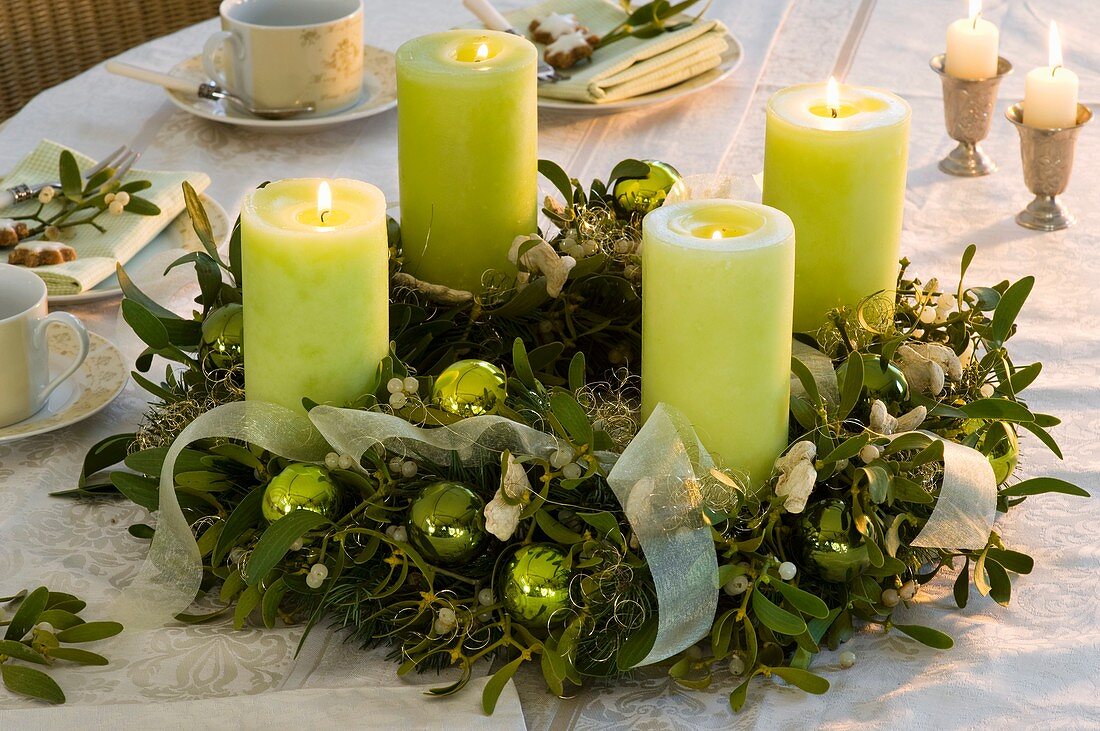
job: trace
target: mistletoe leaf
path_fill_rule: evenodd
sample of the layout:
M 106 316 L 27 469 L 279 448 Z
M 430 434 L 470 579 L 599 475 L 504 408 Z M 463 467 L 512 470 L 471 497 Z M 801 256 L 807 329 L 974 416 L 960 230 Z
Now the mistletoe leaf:
M 155 216 L 160 215 L 161 209 L 151 201 L 137 196 L 131 196 L 130 200 L 124 208 L 125 212 L 143 216 Z
M 953 645 L 953 641 L 950 636 L 938 630 L 920 625 L 896 624 L 892 626 L 922 644 L 937 649 L 950 649 Z
M 246 565 L 247 583 L 254 586 L 283 559 L 292 544 L 306 533 L 331 522 L 326 517 L 310 510 L 298 509 L 289 513 L 272 524 L 264 531 L 252 552 Z
M 184 181 L 182 185 L 186 210 L 191 221 L 194 231 L 211 259 L 223 266 L 217 247 L 209 219 L 199 195 L 188 181 Z
M 64 149 L 59 155 L 59 176 L 63 195 L 71 201 L 76 202 L 81 200 L 83 189 L 83 182 L 78 164 L 72 152 Z
M 1056 493 L 1081 497 L 1090 497 L 1089 493 L 1084 489 L 1066 481 L 1050 477 L 1039 477 L 1026 480 L 999 491 L 1001 497 L 1013 497 L 1030 496 L 1049 493 Z
M 990 340 L 994 347 L 999 347 L 1010 337 L 1013 325 L 1035 283 L 1035 278 L 1031 276 L 1026 276 L 1009 287 L 1002 295 L 993 316 L 990 328 L 991 332 Z
M 564 428 L 571 440 L 578 445 L 588 445 L 592 443 L 594 434 L 591 422 L 587 414 L 572 395 L 564 391 L 554 391 L 551 397 L 550 402 L 552 411 Z
M 810 671 L 792 667 L 773 667 L 770 672 L 808 693 L 820 695 L 825 693 L 829 690 L 830 684 L 828 680 Z
M 6 687 L 12 692 L 45 701 L 54 704 L 64 703 L 65 699 L 64 693 L 54 680 L 41 671 L 29 667 L 5 663 L 0 666 L 0 674 Z
M 825 602 L 817 596 L 788 583 L 779 580 L 770 582 L 770 586 L 778 590 L 790 604 L 800 611 L 812 617 L 822 619 L 829 616 L 829 609 Z
M 751 600 L 752 607 L 758 619 L 766 626 L 776 632 L 794 636 L 801 634 L 807 630 L 807 625 L 802 618 L 780 607 L 758 590 L 754 590 Z
M 67 643 L 81 643 L 102 640 L 116 635 L 122 632 L 123 627 L 120 623 L 111 621 L 97 621 L 84 623 L 58 632 L 57 637 L 59 641 Z
M 630 634 L 622 645 L 616 656 L 616 665 L 619 670 L 624 672 L 642 662 L 649 653 L 656 639 L 659 626 L 657 616 L 651 616 L 636 630 Z
M 848 358 L 844 367 L 845 372 L 843 382 L 841 386 L 841 398 L 837 413 L 838 418 L 843 419 L 847 418 L 858 402 L 863 389 L 864 373 L 864 363 L 863 356 L 858 352 L 853 352 Z
M 99 654 L 78 648 L 66 648 L 60 647 L 49 650 L 49 655 L 54 658 L 68 661 L 83 665 L 96 666 L 101 666 L 108 665 L 109 662 L 107 658 Z
M 561 194 L 565 205 L 568 206 L 572 199 L 573 187 L 570 179 L 567 173 L 558 165 L 552 161 L 548 160 L 540 159 L 537 164 L 539 173 L 549 180 Z
M 235 508 L 226 520 L 211 555 L 211 565 L 221 565 L 230 550 L 245 531 L 259 525 L 262 517 L 262 504 L 264 488 L 258 487 L 247 494 Z
M 970 559 L 965 557 L 965 562 L 953 585 L 953 594 L 956 604 L 959 608 L 965 608 L 968 604 L 970 580 L 969 571 Z
M 13 640 L 0 640 L 0 655 L 4 655 L 27 662 L 38 664 L 48 664 L 48 660 L 43 655 L 24 644 Z
M 38 617 L 46 608 L 49 598 L 49 590 L 43 586 L 34 590 L 23 599 L 17 611 L 11 620 L 4 635 L 4 639 L 18 641 L 22 639 L 38 621 Z
M 171 342 L 167 329 L 161 321 L 143 305 L 135 300 L 127 298 L 122 301 L 121 308 L 124 319 L 130 326 L 138 337 L 152 348 L 159 350 L 170 346 Z
M 521 656 L 507 664 L 495 673 L 484 686 L 482 697 L 482 706 L 485 713 L 491 715 L 494 711 L 500 696 L 508 682 L 513 676 L 525 658 Z

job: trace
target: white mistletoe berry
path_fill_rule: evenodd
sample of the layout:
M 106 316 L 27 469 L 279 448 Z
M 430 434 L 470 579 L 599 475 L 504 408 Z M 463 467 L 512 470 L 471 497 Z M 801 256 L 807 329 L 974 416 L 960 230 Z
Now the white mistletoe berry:
M 434 627 L 437 634 L 446 634 L 453 630 L 457 625 L 457 616 L 453 609 L 445 607 L 439 610 L 434 623 Z

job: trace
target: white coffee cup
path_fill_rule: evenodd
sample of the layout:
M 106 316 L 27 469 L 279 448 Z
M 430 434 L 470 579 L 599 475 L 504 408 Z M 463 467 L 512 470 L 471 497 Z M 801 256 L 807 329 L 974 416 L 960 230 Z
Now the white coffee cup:
M 0 264 L 0 427 L 17 423 L 37 413 L 46 403 L 50 394 L 82 365 L 89 352 L 89 336 L 83 324 L 71 314 L 61 312 L 47 313 L 47 288 L 40 277 L 22 267 Z M 52 322 L 72 328 L 78 337 L 79 347 L 75 360 L 59 375 L 50 381 L 47 329 Z
M 211 36 L 205 44 L 203 59 L 205 72 L 215 82 L 259 107 L 284 107 L 313 102 L 318 115 L 339 111 L 355 104 L 361 98 L 363 83 L 363 0 L 223 0 L 220 6 L 221 31 Z

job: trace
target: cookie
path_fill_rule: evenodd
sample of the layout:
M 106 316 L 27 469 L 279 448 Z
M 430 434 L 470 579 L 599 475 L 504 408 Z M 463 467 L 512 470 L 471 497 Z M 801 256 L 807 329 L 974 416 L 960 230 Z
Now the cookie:
M 572 67 L 581 60 L 591 57 L 593 52 L 593 48 L 584 32 L 577 31 L 562 36 L 546 47 L 545 52 L 545 59 L 547 63 L 557 69 L 567 69 Z
M 11 219 L 0 219 L 0 248 L 9 248 L 16 245 L 21 239 L 26 238 L 29 234 L 29 230 L 27 226 L 24 222 Z
M 532 20 L 528 28 L 534 41 L 544 44 L 550 44 L 563 36 L 579 31 L 588 34 L 588 29 L 580 24 L 576 16 L 572 14 L 564 14 L 552 13 L 543 18 Z
M 36 241 L 20 244 L 11 251 L 8 258 L 8 264 L 29 267 L 35 267 L 60 264 L 77 260 L 77 252 L 72 247 L 56 242 Z

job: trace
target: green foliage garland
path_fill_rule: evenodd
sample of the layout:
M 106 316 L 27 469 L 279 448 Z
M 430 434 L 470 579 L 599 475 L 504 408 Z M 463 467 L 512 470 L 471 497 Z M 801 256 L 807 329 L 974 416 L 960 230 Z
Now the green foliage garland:
M 476 468 L 410 462 L 400 455 L 368 452 L 360 463 L 334 453 L 325 461 L 347 507 L 334 517 L 300 509 L 268 526 L 259 509 L 266 484 L 289 464 L 280 456 L 233 440 L 203 440 L 187 447 L 176 466 L 176 493 L 198 541 L 205 568 L 204 590 L 223 607 L 179 619 L 197 623 L 232 613 L 236 625 L 333 622 L 363 646 L 388 645 L 401 673 L 456 666 L 462 677 L 432 693 L 451 694 L 466 685 L 476 661 L 492 657 L 501 665 L 483 694 L 487 713 L 508 679 L 525 663 L 538 663 L 550 691 L 563 696 L 592 678 L 617 677 L 646 655 L 656 630 L 655 595 L 646 560 L 609 486 L 598 452 L 620 452 L 637 430 L 637 355 L 640 351 L 640 214 L 617 210 L 601 180 L 586 189 L 551 162 L 539 168 L 563 196 L 544 209 L 556 228 L 545 240 L 561 256 L 579 255 L 560 294 L 553 297 L 546 277 L 534 271 L 524 284 L 493 287 L 483 296 L 440 302 L 414 287 L 396 287 L 391 312 L 393 354 L 383 362 L 379 390 L 347 406 L 389 412 L 429 428 L 456 420 L 430 398 L 435 376 L 457 358 L 475 357 L 510 367 L 502 416 L 555 435 L 570 446 L 551 458 L 504 453 L 499 464 Z M 882 424 L 909 423 L 987 454 L 1001 472 L 997 509 L 1003 513 L 1035 494 L 1088 495 L 1071 484 L 1044 476 L 1010 484 L 1021 427 L 1061 456 L 1048 430 L 1059 420 L 1030 410 L 1020 395 L 1039 373 L 1040 364 L 1016 365 L 1005 349 L 1033 280 L 974 288 L 960 284 L 975 251 L 968 248 L 955 291 L 906 277 L 904 263 L 891 313 L 872 312 L 881 298 L 853 311 L 836 310 L 821 331 L 795 336 L 833 362 L 838 376 L 822 378 L 796 356 L 791 367 L 801 386 L 791 399 L 791 453 L 812 450 L 813 484 L 804 513 L 777 493 L 782 469 L 760 493 L 744 490 L 735 474 L 717 469 L 698 479 L 724 585 L 709 641 L 666 663 L 670 675 L 687 688 L 703 688 L 728 671 L 741 678 L 729 701 L 739 710 L 754 676 L 775 676 L 810 693 L 823 693 L 830 684 L 808 668 L 821 647 L 835 648 L 862 625 L 898 631 L 925 645 L 946 650 L 953 641 L 936 629 L 894 621 L 895 613 L 942 570 L 957 570 L 955 601 L 965 607 L 971 587 L 1003 604 L 1011 597 L 1010 573 L 1030 573 L 1032 559 L 1006 547 L 995 530 L 982 550 L 953 551 L 910 546 L 938 499 L 942 443 L 915 433 L 891 441 Z M 202 327 L 218 310 L 241 303 L 240 230 L 235 228 L 227 262 L 219 254 L 195 192 L 186 189 L 188 207 L 205 250 L 178 260 L 196 267 L 200 288 L 193 316 L 181 317 L 150 300 L 120 271 L 126 319 L 148 346 L 137 362 L 143 374 L 157 355 L 175 363 L 160 384 L 134 373 L 155 399 L 139 432 L 107 439 L 89 452 L 79 486 L 64 496 L 121 495 L 153 511 L 167 445 L 192 418 L 217 405 L 243 398 L 242 362 L 214 357 Z M 516 507 L 519 523 L 507 541 L 490 537 L 476 557 L 458 567 L 433 563 L 409 543 L 405 523 L 408 506 L 425 485 L 440 481 L 462 482 L 484 502 Z M 543 623 L 526 626 L 505 610 L 501 567 L 519 547 L 539 543 L 560 547 L 570 576 L 567 605 Z M 628 159 L 608 179 L 644 176 L 646 164 Z M 392 273 L 400 275 L 400 231 L 391 223 Z M 531 488 L 510 493 L 517 465 Z M 388 385 L 396 377 L 405 385 L 395 407 Z M 133 535 L 148 539 L 153 529 L 135 525 Z M 121 460 L 129 471 L 107 471 Z

